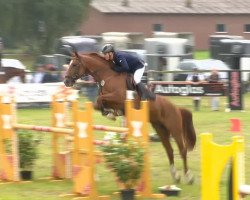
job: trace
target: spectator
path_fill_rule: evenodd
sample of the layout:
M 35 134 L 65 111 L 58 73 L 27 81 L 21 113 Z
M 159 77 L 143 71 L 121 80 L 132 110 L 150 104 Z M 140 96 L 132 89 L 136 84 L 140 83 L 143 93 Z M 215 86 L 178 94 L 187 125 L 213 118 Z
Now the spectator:
M 186 80 L 189 84 L 190 83 L 194 85 L 197 85 L 203 83 L 205 80 L 205 76 L 203 74 L 199 73 L 198 68 L 196 67 L 193 68 L 193 73 L 188 75 Z M 193 98 L 194 108 L 197 112 L 198 110 L 199 112 L 200 106 L 201 97 L 200 96 L 196 96 Z
M 220 82 L 220 77 L 218 71 L 216 69 L 212 69 L 211 74 L 208 79 L 208 82 L 211 83 L 216 83 Z M 219 97 L 217 96 L 213 96 L 211 100 L 211 107 L 212 111 L 218 111 L 219 109 Z
M 60 82 L 60 81 L 57 75 L 52 73 L 54 72 L 53 71 L 57 70 L 56 69 L 54 65 L 48 64 L 50 65 L 45 65 L 45 72 L 44 76 L 42 80 L 42 83 L 49 83 L 56 82 Z
M 33 83 L 44 83 L 59 82 L 59 79 L 57 75 L 51 73 L 56 70 L 55 69 L 53 66 L 49 65 L 43 65 L 45 66 L 41 66 L 37 67 L 36 72 L 33 77 L 31 81 Z
M 31 81 L 31 83 L 42 83 L 43 79 L 45 75 L 45 68 L 42 66 L 38 66 L 34 75 Z

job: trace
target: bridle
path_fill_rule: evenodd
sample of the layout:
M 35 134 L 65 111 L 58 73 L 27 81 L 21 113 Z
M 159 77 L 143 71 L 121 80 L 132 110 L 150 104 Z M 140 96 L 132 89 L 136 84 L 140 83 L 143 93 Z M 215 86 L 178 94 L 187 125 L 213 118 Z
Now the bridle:
M 109 76 L 104 79 L 103 80 L 100 76 L 100 73 L 105 70 L 107 69 L 103 68 L 99 69 L 92 71 L 94 70 L 89 69 L 86 65 L 80 58 L 76 57 L 74 57 L 70 62 L 69 66 L 73 67 L 78 67 L 78 71 L 77 69 L 72 76 L 70 76 L 66 75 L 65 78 L 70 80 L 71 81 L 75 82 L 79 79 L 81 78 L 86 74 L 88 74 L 94 77 L 100 87 L 100 88 L 104 86 L 105 82 L 106 82 L 113 77 L 113 75 Z M 83 67 L 85 69 L 85 73 L 83 74 L 79 75 L 80 67 Z M 86 73 L 87 71 L 90 73 Z M 71 63 L 74 62 L 76 63 Z
M 78 68 L 80 69 L 80 68 L 82 64 L 84 66 L 80 59 L 78 58 L 73 58 L 70 62 L 69 66 L 76 67 L 76 64 Z M 65 78 L 68 79 L 69 79 L 75 82 L 77 80 L 83 76 L 84 75 L 80 75 L 79 72 L 79 70 L 78 70 L 71 76 L 66 75 Z M 72 62 L 73 62 L 76 61 L 77 63 L 77 64 L 74 63 L 73 65 Z

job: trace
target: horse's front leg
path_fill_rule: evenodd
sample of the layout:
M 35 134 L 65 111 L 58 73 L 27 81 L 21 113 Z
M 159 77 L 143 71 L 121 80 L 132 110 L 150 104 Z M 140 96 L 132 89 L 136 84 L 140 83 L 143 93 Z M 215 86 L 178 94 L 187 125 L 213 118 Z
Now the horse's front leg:
M 120 103 L 117 100 L 117 96 L 115 99 L 115 95 L 111 93 L 110 93 L 103 95 L 99 95 L 95 104 L 94 103 L 94 107 L 96 110 L 100 110 L 102 113 L 102 115 L 104 115 L 108 117 L 110 119 L 115 120 L 115 116 L 120 115 L 122 115 L 115 112 L 114 108 L 111 107 L 113 106 L 110 106 L 106 108 L 105 109 L 104 102 L 108 103 L 109 102 L 116 103 Z
M 99 110 L 103 112 L 104 111 L 104 107 L 103 102 L 102 95 L 99 95 L 95 103 L 94 104 L 94 109 Z
M 117 94 L 113 92 L 114 93 L 100 94 L 98 97 L 94 106 L 94 108 L 98 110 L 102 110 L 102 109 L 104 106 L 103 102 L 107 102 L 107 103 L 109 102 L 115 104 L 119 104 L 120 100 L 118 95 L 117 97 Z

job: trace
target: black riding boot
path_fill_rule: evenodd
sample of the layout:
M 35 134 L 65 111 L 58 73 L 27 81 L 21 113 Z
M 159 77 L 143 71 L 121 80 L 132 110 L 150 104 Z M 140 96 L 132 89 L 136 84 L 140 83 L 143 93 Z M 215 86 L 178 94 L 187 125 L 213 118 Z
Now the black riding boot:
M 156 97 L 154 93 L 148 90 L 143 83 L 139 83 L 136 85 L 140 94 L 142 100 L 155 100 Z

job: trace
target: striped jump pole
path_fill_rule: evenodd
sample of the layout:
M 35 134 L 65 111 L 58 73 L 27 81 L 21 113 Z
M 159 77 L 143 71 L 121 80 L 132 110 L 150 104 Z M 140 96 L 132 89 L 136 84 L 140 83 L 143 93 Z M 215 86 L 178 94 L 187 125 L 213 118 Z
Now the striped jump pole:
M 122 133 L 127 132 L 130 130 L 126 127 L 118 127 L 102 125 L 95 125 L 93 124 L 92 126 L 94 130 L 101 131 L 108 131 Z M 79 105 L 78 101 L 75 100 L 70 102 L 72 106 L 72 118 L 74 118 L 74 113 L 79 109 Z M 64 126 L 67 127 L 71 127 L 73 126 L 73 122 L 68 121 L 64 121 Z M 64 112 L 65 120 L 67 117 L 67 109 L 61 109 L 61 113 Z
M 107 131 L 121 133 L 127 132 L 130 130 L 126 127 L 116 127 L 112 126 L 98 125 L 93 125 L 93 129 L 97 131 Z M 72 127 L 73 126 L 73 122 L 67 122 L 64 124 L 68 127 Z
M 213 142 L 213 138 L 212 134 L 206 133 L 201 134 L 201 200 L 220 200 L 220 180 L 224 169 L 227 164 L 230 160 L 232 164 L 232 200 L 240 200 L 241 198 L 239 192 L 240 185 L 244 185 L 245 180 L 244 155 L 244 138 L 241 136 L 233 136 L 231 145 L 220 145 Z

